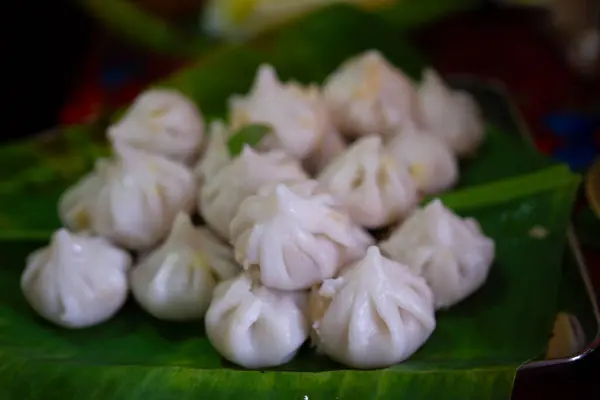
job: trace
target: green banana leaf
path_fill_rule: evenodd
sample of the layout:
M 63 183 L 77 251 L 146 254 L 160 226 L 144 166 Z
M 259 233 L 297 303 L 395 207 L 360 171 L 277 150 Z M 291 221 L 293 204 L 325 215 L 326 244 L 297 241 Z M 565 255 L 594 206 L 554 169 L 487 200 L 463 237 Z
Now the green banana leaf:
M 203 53 L 214 46 L 215 40 L 201 35 L 189 35 L 184 29 L 171 25 L 159 17 L 151 14 L 141 9 L 131 0 L 78 0 L 88 13 L 103 24 L 111 31 L 121 36 L 134 44 L 152 51 L 174 56 L 193 57 Z
M 83 330 L 65 330 L 41 321 L 28 306 L 20 293 L 18 282 L 26 254 L 44 243 L 35 241 L 0 241 L 0 252 L 3 268 L 0 272 L 0 349 L 2 353 L 0 387 L 18 399 L 34 398 L 38 394 L 59 393 L 64 398 L 158 399 L 167 397 L 194 398 L 201 396 L 217 399 L 244 396 L 251 398 L 359 398 L 390 399 L 410 395 L 420 399 L 438 399 L 440 392 L 459 399 L 507 399 L 510 393 L 515 372 L 522 363 L 543 354 L 556 313 L 562 256 L 570 208 L 579 180 L 564 167 L 554 167 L 534 173 L 449 194 L 443 199 L 459 213 L 476 217 L 486 233 L 497 241 L 497 257 L 486 285 L 472 297 L 449 310 L 438 313 L 438 326 L 431 338 L 408 362 L 380 371 L 349 371 L 305 348 L 293 362 L 273 371 L 252 372 L 239 369 L 224 361 L 210 345 L 200 324 L 170 324 L 157 321 L 130 304 L 112 320 L 100 326 Z M 548 235 L 543 238 L 529 234 L 533 227 L 543 227 Z
M 488 110 L 488 138 L 477 157 L 462 166 L 460 187 L 442 199 L 460 214 L 477 218 L 485 232 L 497 241 L 497 257 L 487 284 L 470 298 L 449 310 L 438 313 L 438 328 L 426 345 L 405 363 L 380 371 L 356 371 L 343 368 L 306 348 L 289 364 L 270 371 L 244 371 L 224 361 L 208 343 L 201 324 L 160 323 L 130 303 L 112 320 L 97 327 L 81 330 L 65 330 L 43 322 L 27 305 L 18 287 L 25 256 L 32 250 L 47 243 L 49 232 L 58 226 L 56 198 L 63 189 L 91 167 L 94 158 L 107 153 L 102 131 L 84 126 L 67 130 L 63 138 L 31 143 L 18 143 L 0 150 L 0 158 L 6 163 L 0 181 L 0 325 L 0 387 L 5 398 L 23 399 L 56 396 L 63 398 L 122 399 L 204 398 L 375 399 L 415 398 L 508 399 L 517 368 L 524 362 L 543 356 L 558 306 L 566 228 L 579 178 L 562 166 L 552 166 L 519 138 L 504 132 Z M 374 46 L 417 80 L 426 63 L 397 29 L 378 18 L 347 7 L 335 7 L 306 17 L 287 30 L 251 47 L 227 46 L 161 84 L 181 90 L 199 104 L 208 119 L 225 117 L 225 100 L 230 93 L 246 91 L 260 62 L 272 62 L 285 78 L 319 82 L 344 58 Z M 530 234 L 533 228 L 545 230 L 545 237 Z
M 439 19 L 458 12 L 470 10 L 482 5 L 484 2 L 480 0 L 426 0 L 422 1 L 408 0 L 397 0 L 395 4 L 377 12 L 377 14 L 393 24 L 398 28 L 409 29 L 416 28 L 426 24 L 430 24 L 435 22 Z

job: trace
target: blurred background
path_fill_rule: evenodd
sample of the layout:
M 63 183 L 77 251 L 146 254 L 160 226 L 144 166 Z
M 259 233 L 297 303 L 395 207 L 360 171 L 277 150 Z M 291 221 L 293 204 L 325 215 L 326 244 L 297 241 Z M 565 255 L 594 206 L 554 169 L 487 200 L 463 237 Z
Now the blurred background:
M 9 97 L 19 112 L 8 114 L 9 125 L 3 131 L 3 138 L 23 137 L 59 125 L 93 120 L 103 113 L 128 102 L 147 84 L 208 53 L 220 41 L 247 40 L 308 10 L 334 2 L 330 0 L 102 0 L 58 0 L 51 2 L 36 2 L 35 7 L 28 7 L 28 2 L 20 3 L 15 21 L 27 21 L 10 34 L 8 61 L 14 70 L 9 81 Z M 400 0 L 388 17 L 404 25 L 424 53 L 444 75 L 464 74 L 500 80 L 506 85 L 531 128 L 541 149 L 552 154 L 561 144 L 561 140 L 542 123 L 547 116 L 568 111 L 595 114 L 598 89 L 597 69 L 600 40 L 598 33 L 598 1 L 594 0 L 432 0 L 424 1 Z M 395 0 L 346 0 L 374 10 Z M 271 12 L 260 13 L 260 3 L 284 5 Z M 589 162 L 593 155 L 588 154 L 585 161 Z

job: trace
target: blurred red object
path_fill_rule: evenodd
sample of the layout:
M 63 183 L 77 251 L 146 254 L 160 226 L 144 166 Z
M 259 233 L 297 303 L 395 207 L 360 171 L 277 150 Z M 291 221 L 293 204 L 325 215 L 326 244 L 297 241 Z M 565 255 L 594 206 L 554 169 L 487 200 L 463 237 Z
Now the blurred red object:
M 79 87 L 77 91 L 73 96 L 71 101 L 62 109 L 60 117 L 60 124 L 65 125 L 78 124 L 83 123 L 92 122 L 101 116 L 106 97 L 102 88 L 96 83 L 89 83 Z
M 99 38 L 94 49 L 90 54 L 78 84 L 60 114 L 60 124 L 65 125 L 91 122 L 100 117 L 105 113 L 109 113 L 130 103 L 148 85 L 167 76 L 189 62 L 189 60 L 182 60 L 141 52 L 110 41 L 104 37 Z M 122 81 L 115 84 L 108 84 L 105 76 L 115 69 L 122 69 Z
M 554 154 L 555 150 L 559 148 L 563 145 L 563 141 L 559 138 L 553 137 L 538 137 L 534 140 L 539 151 L 546 155 L 550 156 Z
M 100 116 L 105 100 L 104 92 L 99 83 L 98 76 L 99 78 L 101 52 L 103 48 L 96 43 L 92 48 L 84 65 L 84 67 L 73 92 L 70 94 L 69 99 L 66 104 L 62 109 L 59 118 L 59 125 L 65 125 L 77 124 L 91 122 Z

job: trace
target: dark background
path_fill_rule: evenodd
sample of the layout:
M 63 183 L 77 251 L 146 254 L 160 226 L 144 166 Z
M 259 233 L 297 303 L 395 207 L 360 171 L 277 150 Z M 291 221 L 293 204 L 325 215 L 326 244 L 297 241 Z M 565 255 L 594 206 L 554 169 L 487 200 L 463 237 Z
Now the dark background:
M 8 70 L 3 74 L 3 78 L 8 84 L 4 86 L 4 96 L 6 103 L 2 119 L 4 125 L 0 130 L 0 140 L 18 138 L 51 128 L 56 125 L 59 112 L 78 77 L 86 52 L 90 47 L 94 30 L 94 24 L 72 0 L 53 0 L 51 1 L 31 1 L 13 2 L 2 14 L 5 32 L 2 48 L 6 49 L 2 57 Z

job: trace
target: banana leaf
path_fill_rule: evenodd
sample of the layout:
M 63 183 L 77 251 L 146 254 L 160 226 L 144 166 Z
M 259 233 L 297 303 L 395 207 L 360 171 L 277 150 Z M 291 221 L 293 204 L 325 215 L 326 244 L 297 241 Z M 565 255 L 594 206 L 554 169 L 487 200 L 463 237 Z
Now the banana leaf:
M 179 27 L 170 24 L 161 18 L 143 10 L 131 0 L 79 0 L 82 7 L 109 30 L 122 37 L 126 40 L 143 48 L 171 56 L 192 57 L 201 54 L 214 46 L 215 40 L 201 35 L 190 35 L 184 30 Z
M 476 217 L 487 234 L 497 242 L 497 257 L 488 280 L 484 287 L 470 298 L 449 310 L 438 313 L 438 327 L 427 344 L 405 363 L 380 371 L 349 371 L 306 348 L 289 364 L 275 370 L 255 372 L 241 370 L 223 360 L 210 345 L 200 324 L 170 324 L 157 321 L 130 304 L 112 320 L 97 327 L 81 330 L 65 330 L 41 321 L 27 305 L 20 292 L 18 282 L 26 254 L 44 243 L 34 240 L 0 241 L 0 251 L 3 268 L 0 272 L 0 321 L 4 322 L 0 335 L 1 364 L 0 387 L 16 399 L 34 398 L 40 394 L 59 393 L 64 398 L 160 399 L 169 397 L 225 399 L 244 395 L 249 398 L 358 398 L 389 399 L 410 395 L 420 399 L 438 399 L 441 392 L 447 394 L 447 398 L 508 399 L 516 370 L 523 362 L 543 355 L 556 311 L 566 228 L 569 222 L 570 208 L 579 180 L 564 167 L 553 167 L 532 174 L 462 190 L 444 196 L 444 201 L 459 213 Z M 535 227 L 543 227 L 548 234 L 543 238 L 529 233 Z
M 26 254 L 47 242 L 49 232 L 57 226 L 56 201 L 58 194 L 91 166 L 94 158 L 107 153 L 102 131 L 86 126 L 69 129 L 60 139 L 15 144 L 0 150 L 0 157 L 5 164 L 0 181 L 0 319 L 0 387 L 5 399 L 49 398 L 56 395 L 62 398 L 125 399 L 201 398 L 378 399 L 413 398 L 508 399 L 517 368 L 526 361 L 543 356 L 557 310 L 566 230 L 579 178 L 563 166 L 552 166 L 519 138 L 503 131 L 495 122 L 490 109 L 487 140 L 477 157 L 462 166 L 460 187 L 442 199 L 458 213 L 475 217 L 497 244 L 497 257 L 488 281 L 481 290 L 452 309 L 438 313 L 438 328 L 426 345 L 407 362 L 379 371 L 351 371 L 305 348 L 287 365 L 268 371 L 245 371 L 225 362 L 207 342 L 201 323 L 185 324 L 162 323 L 145 314 L 131 302 L 112 321 L 85 330 L 65 330 L 46 323 L 34 314 L 20 293 L 19 280 Z M 230 93 L 246 91 L 260 62 L 272 62 L 284 78 L 320 82 L 342 59 L 373 46 L 417 80 L 426 62 L 398 30 L 378 17 L 347 7 L 335 7 L 306 17 L 287 30 L 252 46 L 227 46 L 159 85 L 178 88 L 197 102 L 209 119 L 225 116 L 225 100 Z M 546 235 L 531 234 L 534 228 Z

